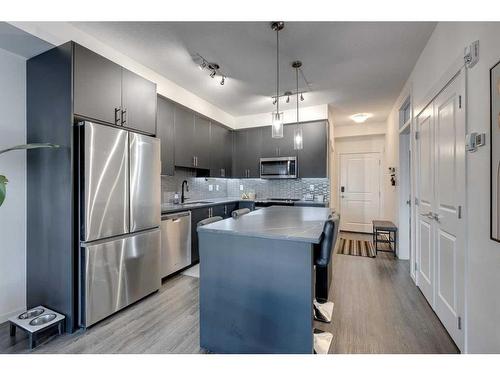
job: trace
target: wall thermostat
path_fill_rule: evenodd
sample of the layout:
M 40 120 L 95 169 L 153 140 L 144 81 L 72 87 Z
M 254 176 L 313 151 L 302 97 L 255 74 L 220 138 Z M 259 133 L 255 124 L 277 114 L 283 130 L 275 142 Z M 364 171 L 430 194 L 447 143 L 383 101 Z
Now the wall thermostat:
M 472 132 L 468 134 L 467 133 L 465 142 L 466 144 L 466 150 L 470 152 L 474 152 L 478 149 L 477 148 L 485 145 L 485 140 L 486 136 L 485 133 L 480 133 Z

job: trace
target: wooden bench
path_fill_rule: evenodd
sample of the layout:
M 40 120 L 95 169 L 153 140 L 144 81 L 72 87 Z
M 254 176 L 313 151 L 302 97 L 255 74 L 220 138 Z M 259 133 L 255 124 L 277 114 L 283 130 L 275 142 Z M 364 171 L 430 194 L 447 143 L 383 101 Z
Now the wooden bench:
M 393 252 L 395 257 L 397 257 L 397 235 L 398 229 L 396 225 L 390 221 L 380 220 L 372 220 L 373 230 L 373 241 L 376 253 L 378 255 L 378 251 L 389 252 Z M 379 244 L 384 243 L 389 244 L 389 250 L 383 249 L 379 249 Z

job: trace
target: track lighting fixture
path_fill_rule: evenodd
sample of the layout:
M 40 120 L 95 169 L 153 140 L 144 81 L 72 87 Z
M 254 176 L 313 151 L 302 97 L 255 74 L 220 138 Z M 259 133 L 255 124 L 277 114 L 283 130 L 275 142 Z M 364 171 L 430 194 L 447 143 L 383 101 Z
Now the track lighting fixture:
M 275 97 L 274 96 L 272 104 L 275 105 L 276 105 L 278 99 Z
M 209 75 L 211 78 L 215 78 L 218 74 L 221 78 L 220 85 L 224 85 L 227 78 L 227 76 L 222 72 L 219 64 L 214 62 L 210 62 L 202 56 L 200 54 L 196 54 L 195 60 L 198 60 L 198 68 L 202 71 L 206 69 L 210 72 Z
M 302 92 L 300 95 L 300 101 L 304 101 L 304 98 Z

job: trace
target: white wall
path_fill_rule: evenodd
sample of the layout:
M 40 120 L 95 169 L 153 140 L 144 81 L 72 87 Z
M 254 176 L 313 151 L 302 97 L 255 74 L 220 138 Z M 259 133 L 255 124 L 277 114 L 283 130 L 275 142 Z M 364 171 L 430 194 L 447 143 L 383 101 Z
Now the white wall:
M 335 138 L 348 137 L 356 136 L 377 135 L 385 134 L 387 131 L 387 123 L 366 123 L 358 124 L 354 123 L 350 125 L 336 126 L 335 131 Z
M 9 317 L 25 309 L 26 305 L 26 158 L 25 151 L 15 151 L 0 155 L 0 174 L 5 175 L 8 179 L 6 200 L 0 208 L 0 323 L 4 321 Z M 25 59 L 0 48 L 0 149 L 26 143 L 26 64 Z
M 500 60 L 500 23 L 486 23 L 465 22 L 461 23 L 439 23 L 428 42 L 409 78 L 407 87 L 411 87 L 416 110 L 421 107 L 432 88 L 455 61 L 463 55 L 464 48 L 475 40 L 480 40 L 480 59 L 477 65 L 467 71 L 467 131 L 485 132 L 487 136 L 487 145 L 476 152 L 467 154 L 467 243 L 468 247 L 466 263 L 467 273 L 465 332 L 466 336 L 466 351 L 472 353 L 500 353 L 500 325 L 497 320 L 500 315 L 500 298 L 498 293 L 500 282 L 500 244 L 490 240 L 490 168 L 489 69 Z M 388 137 L 396 153 L 398 147 L 397 121 L 391 118 L 388 122 Z
M 261 126 L 272 125 L 272 106 L 270 106 L 270 111 L 265 113 L 256 114 L 245 116 L 236 117 L 235 119 L 234 128 L 245 128 Z M 327 103 L 322 105 L 312 106 L 308 107 L 302 106 L 299 109 L 299 122 L 307 122 L 311 121 L 324 120 L 328 119 L 328 107 Z M 296 109 L 289 110 L 283 111 L 284 115 L 284 122 L 285 124 L 297 122 Z
M 162 95 L 195 111 L 200 113 L 229 127 L 234 127 L 235 122 L 235 118 L 231 115 L 166 78 L 129 57 L 119 52 L 110 46 L 101 42 L 97 39 L 66 22 L 9 22 L 13 25 L 33 35 L 54 45 L 59 45 L 72 40 L 82 45 L 157 84 L 157 92 Z

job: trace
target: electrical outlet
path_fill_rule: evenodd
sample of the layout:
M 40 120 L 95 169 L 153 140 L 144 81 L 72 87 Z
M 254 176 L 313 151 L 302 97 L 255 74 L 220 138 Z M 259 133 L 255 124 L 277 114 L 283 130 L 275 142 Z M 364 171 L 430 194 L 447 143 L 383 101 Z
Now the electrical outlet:
M 310 186 L 309 184 L 310 191 L 314 191 L 314 187 L 315 188 L 313 184 L 311 184 Z
M 220 187 L 221 186 L 217 184 L 216 187 L 216 191 L 219 191 Z
M 242 191 L 244 190 L 244 188 L 242 184 L 239 185 L 239 190 Z
M 213 185 L 211 184 L 209 184 L 209 191 L 213 191 Z

